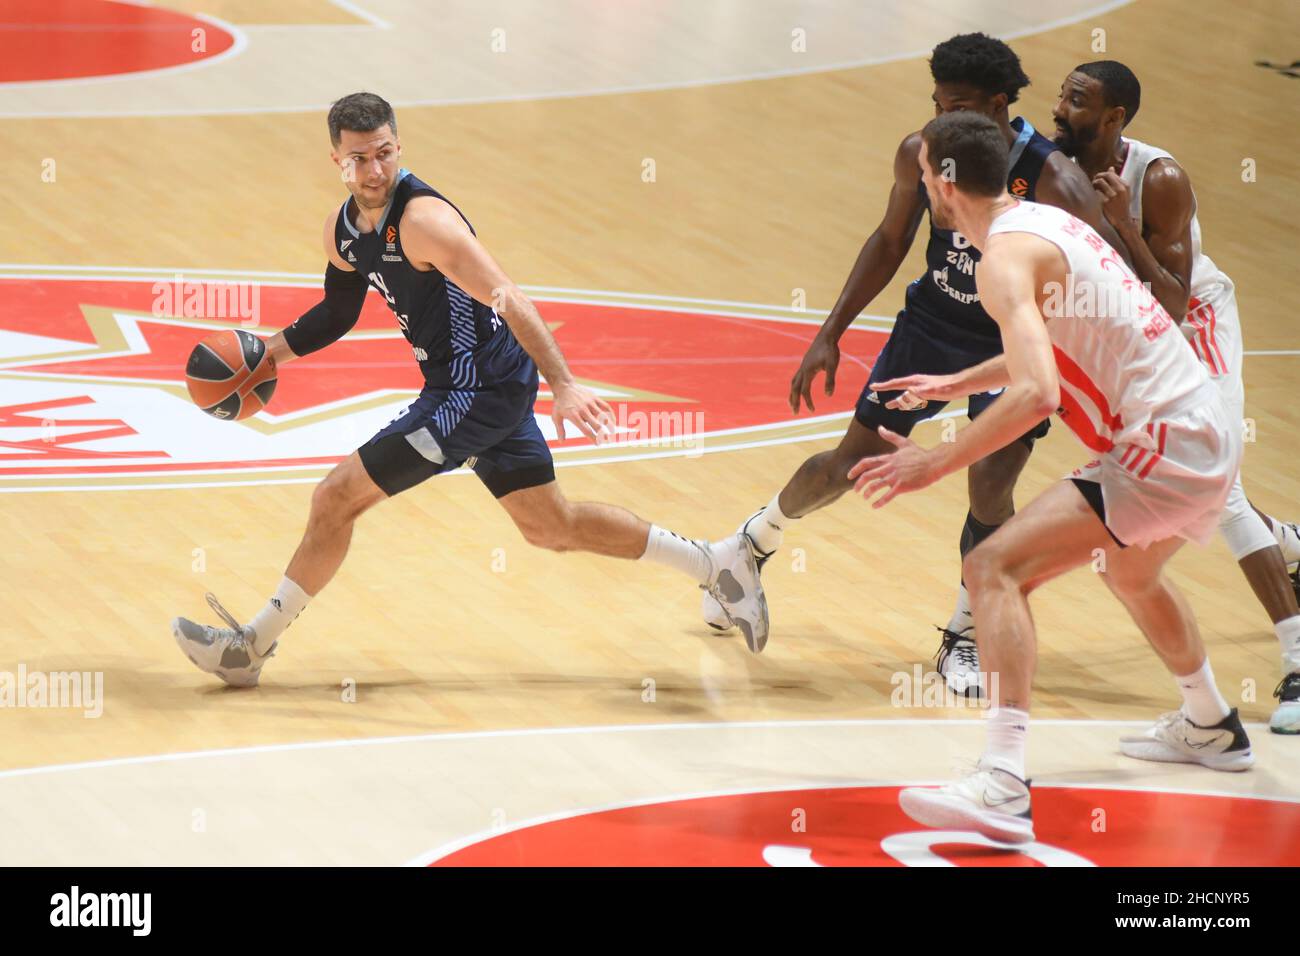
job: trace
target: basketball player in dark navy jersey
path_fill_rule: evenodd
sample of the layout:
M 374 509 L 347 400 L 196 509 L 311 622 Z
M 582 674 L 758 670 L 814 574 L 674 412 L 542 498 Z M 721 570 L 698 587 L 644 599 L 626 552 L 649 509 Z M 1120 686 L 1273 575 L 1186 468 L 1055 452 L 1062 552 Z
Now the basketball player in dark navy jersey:
M 760 567 L 779 546 L 787 523 L 832 503 L 851 487 L 847 472 L 862 457 L 892 452 L 891 436 L 907 436 L 917 423 L 938 413 L 946 403 L 932 401 L 904 408 L 905 395 L 888 387 L 891 380 L 922 371 L 949 374 L 1002 353 L 1000 330 L 980 305 L 974 276 L 979 253 L 931 208 L 918 166 L 921 136 L 918 131 L 905 138 L 895 154 L 893 183 L 883 220 L 867 240 L 835 306 L 810 347 L 791 383 L 790 406 L 797 413 L 802 402 L 815 412 L 812 390 L 816 375 L 825 372 L 825 395 L 833 395 L 842 333 L 892 279 L 912 246 L 923 212 L 931 213 L 925 274 L 911 284 L 888 341 L 879 354 L 848 429 L 839 446 L 808 458 L 778 495 L 741 525 L 752 541 Z M 1008 190 L 1015 196 L 1064 208 L 1089 224 L 1121 251 L 1125 250 L 1105 218 L 1087 177 L 1025 118 L 1009 119 L 1008 108 L 1028 82 L 1015 53 L 1002 41 L 977 33 L 952 37 L 935 48 L 930 62 L 936 115 L 967 110 L 985 114 L 997 123 L 1009 145 Z M 1018 441 L 976 463 L 968 471 L 969 512 L 959 541 L 962 558 L 1013 515 L 1013 488 L 1036 439 L 1046 433 L 1048 422 L 1042 422 Z M 978 657 L 969 602 L 963 584 L 955 613 L 944 631 L 937 666 L 958 693 L 978 694 Z M 721 629 L 728 627 L 726 613 L 707 593 L 702 606 L 706 622 Z M 974 419 L 996 399 L 996 393 L 970 396 L 968 416 Z
M 679 569 L 715 595 L 756 652 L 767 641 L 768 617 L 752 547 L 738 534 L 713 544 L 686 539 L 610 504 L 567 501 L 556 484 L 551 455 L 533 413 L 541 370 L 554 396 L 553 420 L 561 436 L 567 421 L 597 442 L 613 417 L 608 404 L 575 380 L 550 332 L 534 306 L 492 259 L 461 212 L 437 191 L 399 166 L 401 148 L 392 107 L 377 95 L 359 92 L 334 103 L 329 115 L 332 153 L 352 196 L 326 219 L 323 238 L 328 260 L 323 301 L 267 343 L 269 352 L 280 365 L 329 346 L 356 325 L 369 286 L 384 296 L 424 375 L 425 385 L 414 404 L 340 464 L 316 487 L 305 534 L 274 596 L 248 624 L 242 624 L 209 593 L 208 602 L 229 626 L 214 628 L 177 617 L 172 634 L 194 664 L 235 686 L 253 686 L 284 630 L 336 573 L 346 554 L 355 520 L 368 508 L 435 475 L 464 465 L 472 468 L 532 544 L 557 551 L 582 550 L 610 556 L 654 561 Z

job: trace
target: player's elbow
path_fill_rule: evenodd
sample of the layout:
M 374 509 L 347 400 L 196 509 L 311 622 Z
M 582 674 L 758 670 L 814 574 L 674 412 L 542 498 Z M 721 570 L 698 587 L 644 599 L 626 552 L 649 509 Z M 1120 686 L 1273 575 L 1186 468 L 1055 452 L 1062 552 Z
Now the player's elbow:
M 1059 382 L 1035 382 L 1033 389 L 1028 397 L 1033 409 L 1035 418 L 1040 419 L 1048 417 L 1060 407 L 1060 397 Z

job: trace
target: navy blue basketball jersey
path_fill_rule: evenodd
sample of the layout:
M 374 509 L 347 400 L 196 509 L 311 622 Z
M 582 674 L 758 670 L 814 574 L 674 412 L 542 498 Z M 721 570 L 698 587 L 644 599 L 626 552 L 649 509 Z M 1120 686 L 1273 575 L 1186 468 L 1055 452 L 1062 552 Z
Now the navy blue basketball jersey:
M 963 345 L 996 346 L 995 351 L 1001 351 L 999 328 L 979 304 L 974 271 L 981 254 L 956 230 L 936 228 L 931 211 L 930 234 L 926 249 L 927 272 L 908 287 L 904 312 L 934 336 Z M 1051 141 L 1038 133 L 1028 121 L 1018 117 L 1009 123 L 1017 135 L 1009 156 L 1008 189 L 1015 197 L 1035 201 L 1037 183 L 1048 156 L 1059 148 Z M 918 186 L 922 202 L 931 210 L 923 180 Z
M 490 307 L 476 301 L 438 270 L 418 271 L 403 254 L 399 226 L 406 204 L 415 196 L 430 195 L 449 202 L 473 233 L 473 226 L 454 204 L 404 168 L 388 205 L 374 232 L 360 232 L 355 224 L 357 208 L 351 197 L 343 204 L 335 228 L 335 244 L 340 257 L 361 274 L 383 295 L 411 347 L 428 387 L 470 392 L 509 381 L 532 381 L 537 369 L 505 323 Z

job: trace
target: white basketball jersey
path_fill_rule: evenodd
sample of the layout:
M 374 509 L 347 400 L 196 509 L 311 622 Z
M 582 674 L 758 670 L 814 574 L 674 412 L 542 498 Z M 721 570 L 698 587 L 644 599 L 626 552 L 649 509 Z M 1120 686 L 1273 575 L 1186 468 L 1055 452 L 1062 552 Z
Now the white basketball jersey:
M 1060 249 L 1068 262 L 1067 284 L 1054 301 L 1051 290 L 1045 290 L 1046 327 L 1053 344 L 1060 380 L 1060 417 L 1087 447 L 1102 455 L 1123 444 L 1154 447 L 1149 423 L 1205 401 L 1205 388 L 1213 392 L 1207 374 L 1169 316 L 1118 255 L 1090 226 L 1057 207 L 1022 201 L 993 221 L 988 235 L 1021 231 L 1045 238 Z
M 1212 376 L 1239 375 L 1241 362 L 1241 336 L 1237 324 L 1232 282 L 1202 250 L 1202 238 L 1193 194 L 1193 213 L 1190 225 L 1192 248 L 1192 269 L 1187 320 L 1195 331 L 1190 343 Z M 1121 138 L 1127 149 L 1125 160 L 1118 174 L 1130 190 L 1130 216 L 1143 223 L 1143 186 L 1148 166 L 1157 159 L 1174 159 L 1171 154 L 1157 147 L 1126 137 Z

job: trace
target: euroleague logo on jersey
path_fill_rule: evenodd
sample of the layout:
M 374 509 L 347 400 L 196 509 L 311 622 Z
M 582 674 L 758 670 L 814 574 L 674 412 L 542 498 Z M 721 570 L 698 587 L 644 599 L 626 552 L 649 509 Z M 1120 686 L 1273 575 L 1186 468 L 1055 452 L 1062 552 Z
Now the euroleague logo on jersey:
M 1015 847 L 997 844 L 973 832 L 930 830 L 909 819 L 898 806 L 898 786 L 874 786 L 744 793 L 647 803 L 567 816 L 468 839 L 435 852 L 425 859 L 435 866 L 998 866 L 1294 866 L 1300 863 L 1300 845 L 1276 836 L 1300 830 L 1300 803 L 1222 795 L 1080 787 L 1036 787 L 1032 793 L 1036 842 Z
M 369 296 L 357 327 L 338 343 L 281 369 L 274 398 L 266 410 L 240 423 L 212 419 L 192 405 L 184 386 L 185 361 L 194 344 L 217 328 L 243 328 L 264 339 L 289 324 L 321 300 L 320 285 L 258 283 L 249 295 L 246 285 L 172 276 L 114 281 L 81 277 L 12 277 L 0 277 L 0 491 L 81 487 L 166 487 L 316 480 L 413 402 L 424 382 L 396 320 L 377 293 Z M 698 454 L 711 443 L 743 443 L 745 434 L 758 430 L 765 442 L 817 430 L 791 415 L 787 402 L 789 380 L 820 323 L 810 316 L 738 314 L 595 293 L 574 293 L 565 301 L 538 299 L 539 308 L 578 379 L 611 404 L 616 414 L 608 442 L 598 446 L 573 431 L 558 436 L 550 418 L 551 394 L 543 381 L 536 405 L 538 423 L 559 459 L 587 463 L 651 454 Z M 846 333 L 835 398 L 817 397 L 817 414 L 850 412 L 886 333 L 855 328 Z

